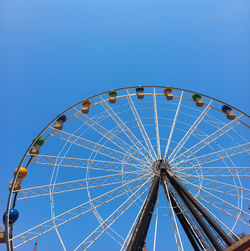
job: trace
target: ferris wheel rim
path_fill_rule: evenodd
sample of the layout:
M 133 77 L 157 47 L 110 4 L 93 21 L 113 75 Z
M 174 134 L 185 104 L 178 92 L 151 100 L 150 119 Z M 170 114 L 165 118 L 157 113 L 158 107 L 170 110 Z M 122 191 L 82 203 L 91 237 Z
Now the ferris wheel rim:
M 165 87 L 171 88 L 174 90 L 191 93 L 195 93 L 207 98 L 211 100 L 213 100 L 219 103 L 227 106 L 242 114 L 244 116 L 248 118 L 250 117 L 245 113 L 238 109 L 222 101 L 203 94 L 196 92 L 184 89 L 171 87 L 169 86 L 142 86 L 138 85 L 140 86 L 134 86 L 122 88 L 114 89 L 112 91 L 117 91 L 135 89 L 140 87 L 147 88 L 167 88 Z M 42 136 L 45 131 L 62 115 L 66 113 L 75 107 L 81 104 L 83 101 L 92 99 L 99 96 L 102 96 L 109 93 L 110 91 L 106 91 L 90 97 L 86 99 L 84 99 L 67 109 L 50 122 L 38 135 L 37 137 L 38 137 Z M 12 184 L 8 199 L 7 208 L 6 213 L 7 211 L 7 216 L 8 218 L 8 213 L 10 209 L 11 205 L 12 196 L 13 196 L 14 185 L 16 181 L 17 176 L 15 174 Z M 27 157 L 30 150 L 34 144 L 34 141 L 29 147 L 25 154 L 24 155 L 17 169 L 17 174 L 25 158 Z M 8 239 L 7 243 L 9 243 L 9 232 L 7 236 Z M 7 222 L 9 222 L 8 219 L 7 217 Z M 16 193 L 15 196 L 16 198 Z

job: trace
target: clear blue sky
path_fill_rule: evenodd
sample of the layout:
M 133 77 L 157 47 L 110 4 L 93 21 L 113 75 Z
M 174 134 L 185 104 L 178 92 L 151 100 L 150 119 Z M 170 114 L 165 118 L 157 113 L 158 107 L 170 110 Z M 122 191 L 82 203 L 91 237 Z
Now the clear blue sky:
M 0 214 L 5 211 L 8 193 L 8 183 L 13 176 L 13 172 L 32 140 L 55 116 L 82 99 L 110 89 L 136 85 L 167 85 L 196 91 L 222 100 L 249 114 L 250 72 L 250 2 L 246 0 L 197 0 L 181 1 L 177 0 L 133 1 L 108 0 L 104 1 L 82 0 L 68 1 L 62 0 L 12 1 L 2 0 L 0 6 L 0 30 L 1 34 L 0 45 L 0 109 L 1 113 L 0 136 L 0 164 L 1 168 L 0 185 Z

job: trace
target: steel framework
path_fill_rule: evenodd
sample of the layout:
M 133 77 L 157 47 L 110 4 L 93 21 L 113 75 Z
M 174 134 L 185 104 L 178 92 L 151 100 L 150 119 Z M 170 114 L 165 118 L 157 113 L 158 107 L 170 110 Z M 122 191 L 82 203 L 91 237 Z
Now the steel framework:
M 86 236 L 76 235 L 82 240 L 72 249 L 77 250 L 85 250 L 89 248 L 106 233 L 123 250 L 142 250 L 149 231 L 151 220 L 155 219 L 153 251 L 156 251 L 156 240 L 160 228 L 157 221 L 167 215 L 170 220 L 178 250 L 184 250 L 185 246 L 182 235 L 181 226 L 194 250 L 223 250 L 239 238 L 237 234 L 239 223 L 249 227 L 248 219 L 250 215 L 247 211 L 246 206 L 250 199 L 249 178 L 249 142 L 246 138 L 249 127 L 248 122 L 249 116 L 237 109 L 216 99 L 201 94 L 204 107 L 193 108 L 196 101 L 190 97 L 194 92 L 176 88 L 166 87 L 173 92 L 173 101 L 169 100 L 163 86 L 139 86 L 112 90 L 120 95 L 115 95 L 115 104 L 109 101 L 107 92 L 88 98 L 91 103 L 88 114 L 80 112 L 82 105 L 86 100 L 82 101 L 65 111 L 52 121 L 37 137 L 43 137 L 48 147 L 48 154 L 41 146 L 41 152 L 35 155 L 31 151 L 35 145 L 34 141 L 25 154 L 10 185 L 10 190 L 6 213 L 5 236 L 8 251 L 21 247 L 35 239 L 54 230 L 64 251 L 68 249 L 61 231 L 86 215 L 93 215 L 97 224 Z M 37 206 L 33 201 L 49 200 L 50 208 L 50 216 L 23 231 L 16 233 L 14 225 L 9 220 L 10 208 L 17 208 L 19 203 Z M 225 105 L 236 113 L 235 119 L 227 122 L 225 113 L 220 109 L 220 105 Z M 30 180 L 20 180 L 17 175 L 21 167 L 25 167 L 32 174 Z M 46 183 L 34 181 L 44 180 L 38 171 L 49 168 L 51 175 Z M 65 124 L 60 130 L 53 126 L 62 115 L 68 115 Z M 133 214 L 133 224 L 128 226 L 124 234 L 121 230 L 120 221 L 126 225 L 125 215 L 130 221 Z M 164 193 L 164 205 L 159 195 L 161 189 Z M 57 211 L 55 206 L 61 203 L 63 209 Z M 68 198 L 69 203 L 64 203 L 63 197 Z M 143 90 L 143 95 L 137 93 L 138 89 Z

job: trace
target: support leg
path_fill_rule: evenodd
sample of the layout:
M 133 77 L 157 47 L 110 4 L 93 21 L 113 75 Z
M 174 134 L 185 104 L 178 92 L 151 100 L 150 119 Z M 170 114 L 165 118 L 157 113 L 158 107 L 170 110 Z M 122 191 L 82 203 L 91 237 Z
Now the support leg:
M 160 181 L 160 176 L 155 175 L 150 190 L 148 194 L 145 202 L 141 210 L 141 212 L 134 230 L 128 245 L 127 251 L 137 251 L 142 250 L 146 237 L 150 223 L 155 204 L 157 197 L 158 190 Z
M 171 203 L 173 206 L 173 208 L 181 224 L 189 240 L 195 251 L 199 251 L 200 249 L 204 250 L 202 244 L 195 234 L 193 229 L 190 226 L 180 207 L 174 197 L 174 196 L 170 190 L 168 190 L 169 191 L 169 195 L 171 202 Z M 166 182 L 167 181 L 163 180 L 162 184 L 166 198 L 168 199 L 167 193 L 167 187 Z M 199 245 L 198 247 L 198 243 Z
M 203 216 L 207 221 L 214 229 L 226 243 L 229 246 L 233 244 L 233 242 L 231 239 L 216 222 L 207 212 L 200 204 L 191 194 L 186 188 L 171 171 L 167 170 L 166 173 L 169 180 L 174 187 L 182 192 L 191 202 Z
M 198 223 L 210 241 L 217 251 L 221 251 L 223 250 L 221 246 L 219 244 L 216 238 L 210 229 L 207 225 L 202 218 L 202 216 L 193 205 L 187 196 L 185 195 L 180 187 L 176 182 L 177 181 L 173 178 L 174 176 L 174 175 L 171 171 L 167 170 L 166 173 L 168 179 L 173 187 L 186 205 Z

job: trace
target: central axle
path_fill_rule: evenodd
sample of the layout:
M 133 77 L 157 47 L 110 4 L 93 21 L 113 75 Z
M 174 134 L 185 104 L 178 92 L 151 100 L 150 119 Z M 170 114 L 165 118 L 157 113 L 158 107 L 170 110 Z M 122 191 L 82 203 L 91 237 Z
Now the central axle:
M 152 166 L 152 170 L 154 174 L 159 176 L 161 173 L 162 172 L 166 171 L 167 170 L 171 170 L 171 167 L 168 161 L 166 160 L 161 159 L 154 161 Z

